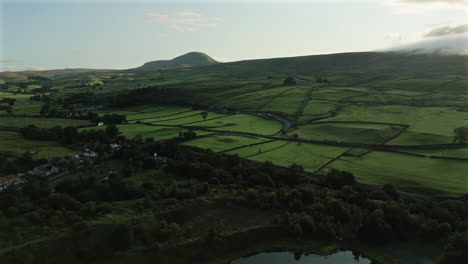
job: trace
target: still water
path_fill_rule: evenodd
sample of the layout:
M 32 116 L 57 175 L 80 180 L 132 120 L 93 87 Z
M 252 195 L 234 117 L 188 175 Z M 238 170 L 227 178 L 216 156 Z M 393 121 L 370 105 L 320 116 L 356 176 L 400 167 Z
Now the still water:
M 280 252 L 262 253 L 248 257 L 237 259 L 231 262 L 231 264 L 370 264 L 373 262 L 365 257 L 361 257 L 357 254 L 355 254 L 351 251 L 341 251 L 327 256 L 313 255 L 315 254 L 304 255 L 300 253 L 284 252 Z

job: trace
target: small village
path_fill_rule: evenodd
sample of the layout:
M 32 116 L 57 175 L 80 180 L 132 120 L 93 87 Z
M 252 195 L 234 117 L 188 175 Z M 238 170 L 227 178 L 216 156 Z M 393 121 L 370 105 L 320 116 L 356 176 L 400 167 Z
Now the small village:
M 48 163 L 40 165 L 28 171 L 20 173 L 8 175 L 0 178 L 0 192 L 12 186 L 16 186 L 20 187 L 29 180 L 35 178 L 46 180 L 50 182 L 58 179 L 76 171 L 97 164 L 98 153 L 95 152 L 88 149 L 85 149 L 82 154 L 78 154 L 67 157 L 54 159 L 54 160 Z M 164 167 L 167 163 L 167 157 L 159 155 L 155 152 L 152 157 L 152 158 L 158 162 L 160 167 Z M 121 145 L 117 143 L 108 144 L 112 152 L 120 150 Z M 118 172 L 113 171 L 109 171 L 109 175 L 118 174 Z M 104 178 L 105 181 L 108 178 Z
M 95 164 L 98 153 L 85 149 L 83 153 L 79 155 L 75 155 L 54 160 L 49 163 L 43 164 L 25 172 L 15 174 L 11 174 L 0 178 L 0 192 L 14 185 L 21 185 L 33 178 L 38 178 L 45 179 L 48 181 L 52 181 L 83 168 Z M 115 149 L 120 146 L 116 144 L 111 144 L 111 149 Z

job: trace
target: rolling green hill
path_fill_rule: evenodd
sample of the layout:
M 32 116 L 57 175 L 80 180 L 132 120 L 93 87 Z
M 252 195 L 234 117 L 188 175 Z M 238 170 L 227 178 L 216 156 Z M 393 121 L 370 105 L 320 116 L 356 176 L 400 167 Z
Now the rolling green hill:
M 429 195 L 461 195 L 468 192 L 468 188 L 459 188 L 465 178 L 459 170 L 446 170 L 447 186 L 437 186 L 434 181 L 446 166 L 465 169 L 466 146 L 453 144 L 453 130 L 468 125 L 468 56 L 387 52 L 364 52 L 253 60 L 224 63 L 218 63 L 203 53 L 192 52 L 168 61 L 154 61 L 136 69 L 120 70 L 72 70 L 37 72 L 0 73 L 0 98 L 17 98 L 7 122 L 0 127 L 9 132 L 19 129 L 14 124 L 42 124 L 44 119 L 36 119 L 44 101 L 29 101 L 30 96 L 43 95 L 59 100 L 73 99 L 75 104 L 100 105 L 99 115 L 117 113 L 128 115 L 129 124 L 119 125 L 121 133 L 129 137 L 149 135 L 156 140 L 169 138 L 186 129 L 193 129 L 202 137 L 186 144 L 241 154 L 250 159 L 273 162 L 278 165 L 287 166 L 296 163 L 313 172 L 324 173 L 332 168 L 343 168 L 352 172 L 364 183 L 377 184 L 393 183 L 408 191 L 422 190 Z M 447 158 L 412 156 L 412 161 L 402 168 L 395 166 L 422 147 L 429 153 L 454 153 Z M 235 151 L 231 145 L 213 139 L 231 137 L 235 139 Z M 70 111 L 65 106 L 55 103 L 56 111 Z M 293 77 L 295 84 L 283 84 L 287 76 Z M 376 152 L 375 146 L 392 146 L 384 151 Z M 253 136 L 261 138 L 257 144 L 245 139 Z M 206 120 L 199 114 L 204 111 L 209 112 Z M 300 140 L 301 144 L 287 144 L 291 140 Z M 0 110 L 1 117 L 9 114 Z M 307 154 L 294 156 L 297 152 Z M 75 108 L 76 116 L 81 112 Z M 61 126 L 67 122 L 56 122 Z M 402 174 L 407 180 L 401 180 Z M 439 169 L 423 169 L 432 167 Z

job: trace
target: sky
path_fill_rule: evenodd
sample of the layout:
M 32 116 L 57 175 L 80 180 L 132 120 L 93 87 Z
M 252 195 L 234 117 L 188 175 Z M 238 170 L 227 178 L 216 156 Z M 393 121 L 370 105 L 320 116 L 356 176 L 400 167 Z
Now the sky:
M 252 59 L 363 51 L 381 51 L 399 47 L 414 47 L 420 44 L 443 45 L 449 42 L 455 45 L 468 45 L 468 0 L 268 0 L 210 0 L 132 0 L 0 0 L 0 71 L 38 70 L 70 68 L 121 69 L 137 67 L 148 61 L 173 58 L 191 51 L 203 52 L 219 61 L 225 62 Z

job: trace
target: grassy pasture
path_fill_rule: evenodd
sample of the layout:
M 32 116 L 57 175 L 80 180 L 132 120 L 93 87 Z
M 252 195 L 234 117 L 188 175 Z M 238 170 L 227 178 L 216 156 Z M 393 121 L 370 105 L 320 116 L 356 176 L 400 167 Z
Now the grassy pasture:
M 306 171 L 315 171 L 325 164 L 338 156 L 349 149 L 348 148 L 342 147 L 313 144 L 291 142 L 285 146 L 269 152 L 265 151 L 263 153 L 250 157 L 249 159 L 260 161 L 270 161 L 274 164 L 287 167 L 295 163 L 302 166 Z M 258 149 L 258 145 L 253 148 Z
M 217 105 L 224 106 L 224 105 L 235 109 L 252 110 L 256 110 L 272 101 L 276 97 L 283 93 L 285 94 L 289 90 L 297 88 L 296 86 L 290 87 L 292 86 L 281 86 L 281 87 L 265 89 L 247 93 L 242 93 L 223 100 L 217 103 Z
M 387 80 L 376 82 L 371 82 L 370 84 L 383 87 L 390 88 L 402 89 L 416 91 L 430 91 L 441 87 L 449 81 L 445 79 L 418 78 L 409 78 L 407 79 L 395 79 Z
M 286 92 L 283 94 L 275 98 L 265 106 L 259 110 L 262 111 L 275 112 L 280 112 L 285 113 L 291 116 L 295 114 L 303 102 L 308 88 L 304 87 L 302 88 L 294 89 Z
M 236 154 L 240 156 L 241 157 L 246 158 L 261 154 L 261 153 L 274 150 L 275 149 L 280 148 L 290 143 L 291 142 L 279 140 L 274 140 L 276 141 L 269 142 L 265 142 L 265 143 L 253 146 L 249 146 L 242 148 L 226 152 L 229 154 Z
M 250 136 L 223 136 L 215 135 L 213 136 L 204 138 L 196 139 L 183 143 L 183 145 L 192 146 L 208 149 L 210 149 L 216 152 L 222 151 L 242 146 L 262 142 L 268 139 L 258 137 Z
M 112 113 L 126 115 L 129 120 L 131 119 L 130 117 L 134 115 L 137 115 L 147 113 L 152 113 L 161 111 L 166 109 L 170 107 L 162 106 L 153 106 L 143 105 L 141 106 L 130 107 L 124 108 L 117 108 L 111 109 L 107 108 L 95 111 L 97 113 L 101 115 Z
M 36 102 L 32 103 L 29 103 L 29 99 L 26 103 L 26 101 L 17 101 L 17 102 L 13 107 L 12 113 L 15 115 L 38 115 L 42 106 L 42 104 Z
M 43 118 L 21 117 L 10 117 L 2 116 L 0 119 L 0 127 L 15 128 L 21 128 L 33 124 L 38 127 L 49 128 L 55 126 L 61 126 L 63 127 L 72 126 L 91 125 L 92 123 L 87 120 L 77 120 L 58 118 Z
M 152 137 L 156 140 L 163 140 L 172 138 L 178 136 L 179 132 L 186 132 L 187 129 L 175 127 L 159 126 L 152 126 L 140 124 L 122 124 L 117 126 L 119 130 L 120 134 L 125 136 L 128 138 L 133 138 L 140 135 L 143 139 Z M 102 127 L 86 128 L 82 128 L 78 130 L 106 129 L 106 126 L 100 126 Z M 200 131 L 195 131 L 197 135 L 202 135 L 211 133 L 212 132 Z
M 353 173 L 360 182 L 371 184 L 380 185 L 389 183 L 394 185 L 403 190 L 410 191 L 436 196 L 457 196 L 468 192 L 468 179 L 467 175 L 468 167 L 468 162 L 417 157 L 408 155 L 388 152 L 372 152 L 360 158 L 356 157 L 344 156 L 330 164 L 325 170 L 332 168 L 349 171 Z
M 141 120 L 142 122 L 147 123 L 155 124 L 168 125 L 182 125 L 188 123 L 199 122 L 203 122 L 204 120 L 202 114 L 201 116 L 202 111 L 192 111 L 186 113 L 180 114 L 173 116 L 158 118 L 151 119 L 145 120 Z M 225 115 L 220 115 L 214 114 L 210 115 L 211 113 L 207 115 L 207 120 L 213 118 L 218 117 L 222 117 Z
M 331 112 L 336 110 L 337 106 L 337 104 L 333 102 L 314 100 L 310 100 L 304 109 L 302 116 L 300 116 L 299 121 L 301 123 L 306 123 L 310 122 L 315 119 L 320 118 L 330 117 L 331 116 Z
M 133 113 L 128 113 L 127 116 L 127 120 L 135 120 L 151 118 L 166 118 L 167 116 L 167 119 L 174 117 L 177 115 L 186 115 L 192 111 L 190 108 L 184 107 L 174 107 L 170 106 L 172 107 L 166 107 L 158 109 L 153 109 L 156 111 L 145 111 Z
M 403 150 L 403 152 L 407 152 L 412 153 L 419 154 L 427 156 L 433 156 L 455 158 L 463 158 L 468 159 L 468 148 L 458 148 L 456 149 L 423 149 Z
M 327 88 L 314 89 L 312 93 L 312 99 L 333 100 L 343 100 L 348 99 L 352 97 L 363 96 L 367 95 L 367 92 L 353 90 L 343 87 L 325 87 Z
M 395 89 L 391 89 L 385 91 L 386 94 L 395 95 L 412 96 L 420 96 L 428 94 L 429 93 L 422 91 L 424 92 L 418 91 L 409 90 Z
M 342 123 L 318 123 L 316 124 L 312 124 L 300 126 L 298 127 L 300 128 L 290 133 L 297 133 L 300 138 L 319 140 L 324 140 L 344 142 L 364 143 L 371 144 L 382 144 L 392 137 L 398 134 L 404 127 L 393 126 L 381 124 Z
M 411 125 L 403 134 L 389 142 L 389 144 L 420 144 L 416 138 L 418 136 L 424 137 L 423 142 L 427 143 L 436 144 L 451 143 L 454 129 L 461 126 L 468 125 L 468 121 L 466 113 L 458 111 L 456 108 L 444 107 L 421 107 L 394 105 L 347 105 L 334 117 L 326 119 L 326 121 L 362 121 Z M 429 139 L 423 135 L 428 133 L 432 137 Z M 419 134 L 415 137 L 410 136 L 415 133 Z
M 220 131 L 243 132 L 254 133 L 264 135 L 271 135 L 276 133 L 281 130 L 282 126 L 281 122 L 274 120 L 264 119 L 259 117 L 246 114 L 236 114 L 220 118 L 187 125 L 190 126 L 198 126 L 215 130 Z
M 105 162 L 94 165 L 92 171 L 85 169 L 79 170 L 68 174 L 63 177 L 54 180 L 50 182 L 50 185 L 53 189 L 58 184 L 64 181 L 69 180 L 76 180 L 81 178 L 86 179 L 91 175 L 95 176 L 99 180 L 102 178 L 107 177 L 109 171 L 118 171 L 121 169 L 122 165 L 120 162 L 111 160 Z
M 36 153 L 35 158 L 45 158 L 50 159 L 56 157 L 61 157 L 73 155 L 82 152 L 77 150 L 73 150 L 63 146 L 56 142 L 42 141 L 31 140 L 25 139 L 22 136 L 15 132 L 6 132 L 0 131 L 0 151 L 7 152 L 16 155 L 22 155 L 26 152 L 30 152 L 31 151 Z

